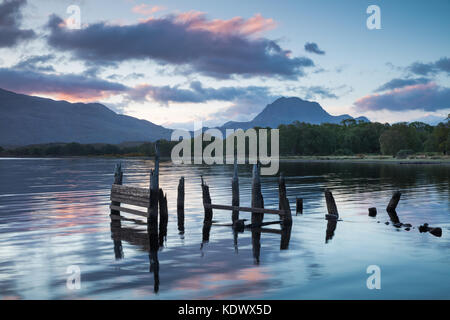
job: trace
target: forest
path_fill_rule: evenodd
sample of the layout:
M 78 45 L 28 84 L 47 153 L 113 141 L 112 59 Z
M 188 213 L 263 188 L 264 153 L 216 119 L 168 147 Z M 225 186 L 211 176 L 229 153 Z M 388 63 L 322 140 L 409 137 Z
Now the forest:
M 364 154 L 385 155 L 400 157 L 418 153 L 440 153 L 446 155 L 450 148 L 450 117 L 446 121 L 433 126 L 421 122 L 386 124 L 374 122 L 357 122 L 353 120 L 345 120 L 340 124 L 331 124 L 327 123 L 318 125 L 314 124 L 302 123 L 297 121 L 289 125 L 281 125 L 277 128 L 280 130 L 280 156 L 321 156 L 334 155 L 339 156 Z M 102 144 L 56 143 L 41 145 L 34 145 L 9 149 L 0 147 L 0 156 L 103 156 L 107 155 L 114 156 L 154 156 L 154 143 L 133 143 L 117 145 Z M 161 156 L 170 156 L 172 148 L 179 141 L 171 141 L 161 140 L 160 144 Z M 210 142 L 204 142 L 205 146 Z

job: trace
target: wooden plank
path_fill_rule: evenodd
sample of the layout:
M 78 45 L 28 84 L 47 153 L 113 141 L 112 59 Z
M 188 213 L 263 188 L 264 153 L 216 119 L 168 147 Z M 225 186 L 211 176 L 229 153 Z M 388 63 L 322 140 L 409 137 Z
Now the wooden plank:
M 124 196 L 129 197 L 127 196 L 146 199 L 150 198 L 149 197 L 149 189 L 145 188 L 132 187 L 128 186 L 119 185 L 113 184 L 111 190 L 111 194 Z
M 120 202 L 120 203 L 132 205 L 141 207 L 148 208 L 149 206 L 149 202 L 147 198 L 147 201 L 143 201 L 139 199 L 134 198 L 130 198 L 115 196 L 111 196 L 111 201 Z
M 110 204 L 110 209 L 119 211 L 124 212 L 141 216 L 146 217 L 148 216 L 147 213 L 133 209 L 122 207 L 111 205 Z
M 227 205 L 213 204 L 205 204 L 203 205 L 207 208 L 215 209 L 228 210 L 238 210 L 244 212 L 266 213 L 271 214 L 283 215 L 286 213 L 282 210 L 271 209 L 265 208 L 258 208 L 240 207 Z

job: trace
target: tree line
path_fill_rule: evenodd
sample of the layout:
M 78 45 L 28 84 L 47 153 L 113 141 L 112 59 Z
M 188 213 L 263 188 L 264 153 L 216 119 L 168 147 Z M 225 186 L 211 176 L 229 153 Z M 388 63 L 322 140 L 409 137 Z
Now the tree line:
M 280 134 L 280 156 L 342 155 L 369 154 L 379 154 L 395 156 L 426 152 L 437 152 L 445 154 L 450 150 L 450 117 L 446 121 L 433 126 L 421 122 L 388 124 L 350 120 L 345 120 L 340 124 L 315 124 L 303 123 L 296 121 L 292 124 L 279 126 Z M 102 144 L 57 143 L 19 147 L 11 149 L 0 148 L 0 155 L 5 156 L 122 156 L 153 156 L 155 148 L 152 142 L 145 143 L 125 144 L 120 145 Z M 169 158 L 172 149 L 179 141 L 160 140 L 160 147 L 161 155 Z M 203 141 L 203 148 L 210 143 Z

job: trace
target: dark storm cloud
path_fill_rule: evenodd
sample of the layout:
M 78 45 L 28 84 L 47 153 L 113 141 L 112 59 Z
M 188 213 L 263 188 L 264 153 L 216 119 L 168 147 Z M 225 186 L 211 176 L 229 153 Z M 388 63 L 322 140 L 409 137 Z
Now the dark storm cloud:
M 425 78 L 405 79 L 395 78 L 384 84 L 375 90 L 375 92 L 378 92 L 400 88 L 407 86 L 419 84 L 425 84 L 430 82 L 430 79 Z
M 202 103 L 213 100 L 224 101 L 234 101 L 242 99 L 248 99 L 260 96 L 269 96 L 268 88 L 264 87 L 251 86 L 247 87 L 235 87 L 205 88 L 199 81 L 195 81 L 190 84 L 189 89 L 184 89 L 177 86 L 160 86 L 142 85 L 130 90 L 129 93 L 130 98 L 135 101 L 144 101 L 148 98 L 166 105 L 170 102 L 187 103 Z
M 179 21 L 173 16 L 151 20 L 133 25 L 110 25 L 100 22 L 79 30 L 67 30 L 62 19 L 54 15 L 49 18 L 48 26 L 50 33 L 47 39 L 49 45 L 60 50 L 72 52 L 77 58 L 99 64 L 132 60 L 140 60 L 151 59 L 160 63 L 186 67 L 192 71 L 217 78 L 228 78 L 233 75 L 250 76 L 275 76 L 294 79 L 305 74 L 303 68 L 314 66 L 313 60 L 305 57 L 291 57 L 291 52 L 283 49 L 274 41 L 263 38 L 253 38 L 246 34 L 220 32 L 196 28 L 188 21 Z
M 33 30 L 20 29 L 21 20 L 22 20 L 21 8 L 26 4 L 26 0 L 4 0 L 0 5 L 0 48 L 5 47 L 10 47 L 14 46 L 23 40 L 31 39 L 36 36 Z
M 37 93 L 55 95 L 63 99 L 74 100 L 92 100 L 128 90 L 127 87 L 121 84 L 75 74 L 50 74 L 26 70 L 21 70 L 0 68 L 0 87 L 11 91 L 28 94 L 35 94 Z
M 390 110 L 395 111 L 422 110 L 429 111 L 433 111 L 450 108 L 450 88 L 438 86 L 437 84 L 431 82 L 426 84 L 420 84 L 408 86 L 381 94 L 370 95 L 357 100 L 354 104 L 358 110 L 363 111 Z
M 442 57 L 444 58 L 441 58 L 435 62 L 425 63 L 420 62 L 416 62 L 407 67 L 407 70 L 415 74 L 420 75 L 426 76 L 427 75 L 433 75 L 441 72 L 445 73 L 450 74 L 450 58 L 446 57 Z
M 322 55 L 326 54 L 325 53 L 325 51 L 319 49 L 318 45 L 316 43 L 312 42 L 308 42 L 304 45 L 304 49 L 308 52 L 317 54 Z

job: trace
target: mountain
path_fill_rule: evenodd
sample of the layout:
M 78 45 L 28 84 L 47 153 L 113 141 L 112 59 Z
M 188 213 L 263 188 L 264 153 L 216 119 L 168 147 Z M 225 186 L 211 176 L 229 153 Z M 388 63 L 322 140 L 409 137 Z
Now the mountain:
M 0 146 L 15 146 L 56 142 L 103 143 L 116 144 L 129 141 L 154 141 L 161 138 L 170 139 L 171 130 L 145 120 L 141 120 L 128 116 L 117 114 L 100 103 L 72 103 L 19 94 L 0 89 Z
M 442 122 L 446 123 L 446 117 L 444 116 L 440 116 L 429 115 L 409 121 L 409 123 L 416 122 L 423 122 L 433 126 L 435 126 Z
M 354 118 L 347 114 L 336 116 L 331 115 L 324 110 L 317 102 L 311 102 L 295 97 L 283 97 L 276 100 L 272 103 L 266 106 L 263 111 L 252 120 L 248 122 L 240 122 L 230 121 L 224 124 L 220 129 L 234 129 L 241 128 L 245 130 L 256 126 L 276 128 L 281 124 L 290 124 L 295 121 L 317 124 L 324 123 L 339 123 L 345 119 L 354 119 L 369 122 L 369 120 L 365 117 Z

